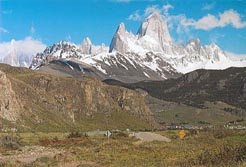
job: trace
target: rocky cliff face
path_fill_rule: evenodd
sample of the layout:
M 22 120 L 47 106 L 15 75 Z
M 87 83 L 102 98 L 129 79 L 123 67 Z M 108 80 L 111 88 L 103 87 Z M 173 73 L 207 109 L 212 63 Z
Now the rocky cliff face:
M 91 41 L 88 37 L 84 39 L 82 43 L 81 50 L 82 48 L 82 53 L 85 54 L 91 54 L 92 52 L 92 42 Z
M 165 22 L 160 14 L 156 12 L 155 12 L 151 15 L 145 20 L 144 21 L 140 27 L 138 33 L 140 40 L 144 40 L 144 39 L 148 41 L 149 39 L 153 39 L 155 42 L 156 40 L 159 45 L 158 48 L 160 47 L 161 49 L 159 50 L 160 52 L 171 53 L 171 51 L 172 39 L 169 33 L 166 22 Z M 146 47 L 146 49 L 152 49 L 147 47 Z
M 118 52 L 124 53 L 126 52 L 128 48 L 127 47 L 128 45 L 126 39 L 127 41 L 127 36 L 128 32 L 126 31 L 124 23 L 121 23 L 118 27 L 116 33 L 115 33 L 110 45 L 110 49 L 109 52 L 116 51 L 120 51 Z
M 149 51 L 154 52 L 167 53 L 171 53 L 172 47 L 172 40 L 169 33 L 166 22 L 164 21 L 162 17 L 159 13 L 156 12 L 154 13 L 144 20 L 139 29 L 137 34 L 135 35 L 129 32 L 125 29 L 125 26 L 123 22 L 119 25 L 117 30 L 111 42 L 110 47 L 110 52 L 115 51 L 117 51 L 123 54 L 129 52 L 138 53 L 145 53 Z
M 13 91 L 11 82 L 9 80 L 4 72 L 0 71 L 0 117 L 9 121 L 15 121 L 18 119 L 22 109 L 22 107 L 19 102 L 14 91 Z
M 164 21 L 162 17 L 158 12 L 155 12 L 151 15 L 145 20 L 144 21 L 139 29 L 138 33 L 140 37 L 146 36 L 147 35 L 154 38 L 155 39 L 161 43 L 159 44 L 163 47 L 167 42 L 167 44 L 172 43 L 172 39 L 169 33 L 166 22 Z
M 84 78 L 83 80 L 71 78 L 59 77 L 36 73 L 25 69 L 14 69 L 8 66 L 2 66 L 0 69 L 9 74 L 9 80 L 5 75 L 1 75 L 1 80 L 4 85 L 0 87 L 1 92 L 0 96 L 1 112 L 1 117 L 10 120 L 15 120 L 27 128 L 29 127 L 36 128 L 40 130 L 50 130 L 46 127 L 50 125 L 50 129 L 58 128 L 78 127 L 92 130 L 106 128 L 106 120 L 110 122 L 108 126 L 115 129 L 120 128 L 145 128 L 150 127 L 155 124 L 152 114 L 145 102 L 142 95 L 134 91 L 123 88 L 109 86 L 96 79 L 90 78 Z M 19 106 L 16 97 L 21 97 L 18 101 L 23 105 L 23 110 L 20 116 L 11 114 L 7 112 L 17 109 L 20 110 L 21 106 Z M 19 112 L 10 112 L 14 114 Z

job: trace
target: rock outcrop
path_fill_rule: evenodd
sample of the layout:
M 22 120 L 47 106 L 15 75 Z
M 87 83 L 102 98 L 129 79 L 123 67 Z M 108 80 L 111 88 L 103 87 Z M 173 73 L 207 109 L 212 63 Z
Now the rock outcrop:
M 4 69 L 0 65 L 0 70 L 6 71 L 0 73 L 0 117 L 10 121 L 16 121 L 27 128 L 36 128 L 40 130 L 51 130 L 60 129 L 63 127 L 78 127 L 92 130 L 106 128 L 106 120 L 111 122 L 108 126 L 114 129 L 121 128 L 145 127 L 150 127 L 155 124 L 154 118 L 151 111 L 146 104 L 144 98 L 140 93 L 130 90 L 124 88 L 109 86 L 96 79 L 86 77 L 82 79 L 59 77 L 49 75 L 41 73 L 37 73 L 27 69 L 23 70 L 18 68 L 9 67 L 4 65 Z M 4 73 L 11 73 L 8 78 Z
M 110 49 L 109 52 L 116 51 L 120 51 L 118 52 L 123 53 L 127 52 L 128 48 L 127 49 L 128 44 L 127 41 L 128 31 L 127 33 L 125 27 L 124 23 L 121 23 L 118 27 L 116 33 L 115 33 L 110 45 Z
M 11 83 L 4 72 L 0 71 L 0 117 L 9 121 L 15 121 L 18 119 L 20 112 L 22 108 L 16 96 L 14 91 L 13 91 Z
M 92 52 L 92 42 L 91 41 L 88 37 L 83 40 L 81 48 L 82 48 L 82 53 L 85 54 L 91 54 Z

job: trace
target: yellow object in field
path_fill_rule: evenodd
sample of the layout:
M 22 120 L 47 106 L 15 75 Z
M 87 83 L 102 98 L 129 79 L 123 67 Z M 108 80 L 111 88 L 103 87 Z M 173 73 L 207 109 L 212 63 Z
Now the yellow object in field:
M 179 135 L 180 139 L 183 139 L 184 138 L 186 134 L 184 130 L 180 130 L 182 131 L 179 131 Z

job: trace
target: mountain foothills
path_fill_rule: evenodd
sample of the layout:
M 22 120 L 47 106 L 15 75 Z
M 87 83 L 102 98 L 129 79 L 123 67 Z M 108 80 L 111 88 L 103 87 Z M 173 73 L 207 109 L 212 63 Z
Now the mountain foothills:
M 109 79 L 104 81 L 106 84 L 115 85 L 146 93 L 150 96 L 146 100 L 147 104 L 149 105 L 158 121 L 162 120 L 166 123 L 187 123 L 189 124 L 203 122 L 203 123 L 214 124 L 229 122 L 233 120 L 245 120 L 246 116 L 246 68 L 233 68 L 235 67 L 224 70 L 199 70 L 188 73 L 178 78 L 161 81 L 144 81 L 136 83 L 123 83 L 116 80 Z M 239 117 L 236 119 L 235 116 Z
M 76 45 L 68 42 L 63 41 L 46 48 L 43 53 L 38 53 L 33 59 L 30 68 L 35 69 L 45 68 L 53 60 L 74 61 L 85 64 L 96 70 L 101 72 L 105 78 L 110 78 L 119 80 L 125 82 L 133 82 L 145 80 L 160 80 L 179 77 L 181 73 L 185 73 L 193 71 L 197 69 L 225 69 L 232 66 L 241 67 L 246 66 L 246 60 L 232 61 L 228 55 L 215 44 L 201 46 L 199 38 L 191 40 L 185 45 L 175 44 L 170 36 L 167 25 L 162 16 L 159 13 L 155 12 L 144 20 L 139 29 L 136 35 L 126 30 L 123 23 L 120 24 L 112 39 L 110 46 L 106 47 L 103 43 L 101 46 L 94 46 L 89 38 L 84 39 L 81 46 Z
M 173 102 L 182 103 L 200 108 L 204 108 L 204 102 L 214 102 L 218 101 L 223 102 L 228 104 L 245 110 L 246 106 L 245 99 L 246 101 L 246 68 L 233 68 L 235 67 L 224 70 L 199 70 L 188 73 L 180 77 L 175 79 L 171 79 L 163 81 L 146 81 L 135 83 L 128 84 L 124 83 L 114 80 L 106 80 L 103 82 L 113 85 L 117 85 L 131 89 L 140 89 L 146 91 L 150 95 L 159 99 Z
M 184 124 L 205 126 L 210 125 L 218 126 L 240 120 L 244 123 L 246 115 L 246 108 L 245 104 L 246 98 L 246 68 L 230 68 L 225 71 L 208 70 L 200 70 L 189 73 L 176 79 L 170 79 L 162 81 L 148 81 L 136 83 L 123 83 L 116 80 L 108 79 L 103 82 L 92 76 L 82 77 L 71 77 L 54 73 L 48 74 L 40 70 L 34 71 L 26 68 L 14 67 L 1 64 L 0 69 L 0 128 L 3 129 L 15 128 L 19 131 L 71 131 L 78 130 L 83 131 L 99 129 L 137 129 L 141 130 L 157 128 L 164 128 L 168 125 L 177 124 Z M 53 63 L 54 65 L 61 64 L 59 61 Z
M 13 67 L 6 65 L 1 65 L 0 68 L 0 118 L 1 128 L 15 127 L 19 130 L 55 131 L 68 131 L 80 128 L 80 130 L 90 130 L 112 128 L 121 129 L 130 128 L 143 129 L 153 127 L 156 125 L 152 113 L 146 104 L 142 95 L 134 91 L 128 89 L 106 85 L 100 81 L 89 77 L 82 80 L 68 77 L 58 77 L 51 75 L 36 72 L 25 68 Z

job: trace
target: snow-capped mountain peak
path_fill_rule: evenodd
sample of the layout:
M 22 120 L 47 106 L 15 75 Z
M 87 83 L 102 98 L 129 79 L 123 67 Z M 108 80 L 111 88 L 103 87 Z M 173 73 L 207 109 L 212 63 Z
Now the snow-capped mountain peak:
M 172 42 L 172 39 L 169 33 L 168 28 L 166 23 L 163 19 L 161 15 L 157 12 L 152 13 L 147 19 L 144 20 L 140 27 L 138 31 L 138 35 L 141 37 L 148 35 L 149 36 L 153 38 L 158 41 L 161 45 L 162 46 L 166 45 L 166 43 L 168 43 Z
M 155 52 L 160 52 L 171 53 L 172 48 L 171 47 L 172 43 L 172 39 L 170 35 L 168 30 L 167 25 L 163 18 L 158 12 L 154 12 L 154 13 L 144 20 L 139 29 L 137 34 L 135 35 L 131 33 L 130 33 L 125 29 L 125 25 L 122 23 L 119 25 L 113 38 L 110 45 L 110 52 L 115 51 L 117 51 L 121 53 L 132 52 L 140 54 L 144 54 L 150 51 Z
M 192 39 L 186 44 L 191 45 L 192 45 L 196 47 L 201 47 L 201 43 L 199 38 L 194 38 L 196 39 Z
M 82 44 L 81 49 L 82 47 L 82 53 L 85 54 L 91 54 L 92 52 L 92 43 L 90 39 L 88 38 L 90 37 L 87 37 L 83 40 Z
M 53 60 L 71 58 L 75 58 L 79 59 L 82 58 L 83 55 L 81 50 L 80 47 L 73 43 L 64 41 L 61 41 L 58 43 L 48 47 L 41 53 L 37 53 L 35 57 L 34 57 L 30 66 L 31 69 L 36 69 L 40 67 L 41 65 L 46 64 Z
M 41 64 L 46 64 L 52 60 L 62 58 L 68 59 L 72 58 L 90 65 L 103 73 L 107 77 L 121 80 L 127 82 L 158 79 L 165 79 L 179 75 L 179 73 L 186 73 L 198 69 L 223 69 L 234 66 L 239 67 L 246 66 L 246 61 L 234 61 L 230 59 L 220 47 L 215 44 L 206 45 L 202 46 L 199 39 L 193 39 L 185 44 L 178 45 L 172 42 L 172 39 L 169 33 L 166 21 L 164 19 L 158 12 L 154 12 L 142 22 L 137 35 L 127 31 L 124 23 L 120 23 L 111 41 L 110 47 L 106 47 L 105 45 L 94 46 L 89 38 L 84 39 L 81 46 L 64 42 L 59 43 L 47 48 L 44 52 L 36 55 L 33 60 L 31 68 L 34 69 L 38 68 Z
M 121 35 L 125 34 L 126 31 L 124 23 L 123 22 L 119 24 L 118 28 L 116 33 L 121 34 L 123 34 Z
M 116 51 L 118 51 L 122 53 L 128 52 L 126 51 L 129 50 L 127 37 L 128 38 L 130 38 L 129 33 L 126 31 L 124 23 L 120 23 L 120 24 L 117 29 L 114 35 L 112 40 L 111 41 L 110 48 L 109 52 Z

